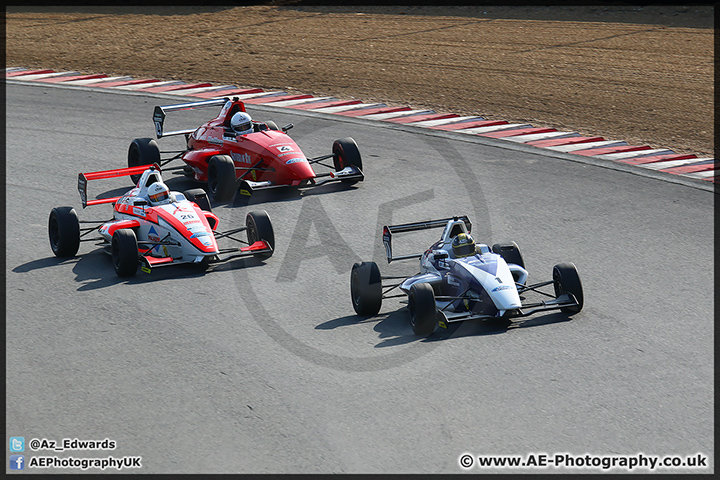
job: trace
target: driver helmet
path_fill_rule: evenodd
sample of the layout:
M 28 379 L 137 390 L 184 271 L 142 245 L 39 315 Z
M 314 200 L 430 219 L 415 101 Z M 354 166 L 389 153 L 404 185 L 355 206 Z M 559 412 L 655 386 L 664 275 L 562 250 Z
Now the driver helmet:
M 237 112 L 231 119 L 231 127 L 237 134 L 242 135 L 254 132 L 253 131 L 252 120 L 250 115 L 244 112 Z
M 157 205 L 170 202 L 170 198 L 169 189 L 163 182 L 153 182 L 148 188 L 148 196 L 150 201 L 152 205 Z
M 471 235 L 465 233 L 461 233 L 453 238 L 452 243 L 452 247 L 455 257 L 460 258 L 472 255 L 476 253 L 475 242 Z

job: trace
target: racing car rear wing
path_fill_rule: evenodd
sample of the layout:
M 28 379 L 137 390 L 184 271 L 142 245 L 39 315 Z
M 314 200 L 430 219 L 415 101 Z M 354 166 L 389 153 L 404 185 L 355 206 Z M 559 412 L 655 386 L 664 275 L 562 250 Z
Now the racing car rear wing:
M 114 203 L 121 198 L 121 196 L 90 200 L 87 199 L 87 181 L 94 180 L 134 175 L 141 174 L 149 168 L 154 168 L 160 172 L 160 168 L 156 163 L 151 166 L 147 165 L 110 170 L 85 173 L 78 174 L 78 189 L 81 199 L 83 208 L 94 205 L 110 203 Z
M 167 132 L 163 132 L 165 117 L 166 119 L 166 113 L 176 111 L 215 106 L 223 106 L 231 99 L 227 97 L 222 98 L 181 104 L 162 106 L 156 106 L 153 115 L 153 120 L 155 125 L 157 138 L 161 138 L 164 136 L 168 136 L 185 134 L 189 134 L 195 132 L 196 128 L 191 129 L 179 130 Z
M 420 258 L 423 253 L 395 256 L 392 255 L 392 235 L 395 233 L 409 232 L 435 228 L 447 227 L 448 223 L 452 221 L 463 221 L 465 225 L 467 232 L 470 233 L 472 226 L 471 222 L 467 216 L 456 216 L 442 219 L 387 226 L 383 226 L 383 242 L 386 252 L 388 263 L 390 263 L 394 260 L 400 260 L 416 258 Z

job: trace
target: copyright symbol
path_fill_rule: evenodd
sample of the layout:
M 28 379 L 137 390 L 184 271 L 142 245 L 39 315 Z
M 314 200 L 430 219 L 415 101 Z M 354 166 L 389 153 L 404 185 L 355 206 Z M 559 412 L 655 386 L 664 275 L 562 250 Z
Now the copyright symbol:
M 40 445 L 40 441 L 37 439 L 32 439 L 30 442 L 29 447 L 30 445 L 31 450 L 35 451 L 39 449 Z
M 461 456 L 459 460 L 460 464 L 463 468 L 468 468 L 472 467 L 474 462 L 473 457 L 469 454 L 465 454 Z

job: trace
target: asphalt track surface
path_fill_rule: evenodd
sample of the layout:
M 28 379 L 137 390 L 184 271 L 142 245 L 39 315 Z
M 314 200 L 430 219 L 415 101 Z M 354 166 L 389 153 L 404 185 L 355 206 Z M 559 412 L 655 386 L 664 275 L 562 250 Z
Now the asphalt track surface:
M 354 136 L 362 152 L 366 181 L 353 187 L 325 186 L 303 194 L 276 191 L 213 208 L 225 228 L 243 223 L 247 211 L 265 209 L 274 221 L 276 254 L 265 262 L 237 260 L 200 274 L 180 265 L 125 279 L 116 278 L 108 256 L 91 244 L 83 243 L 77 257 L 63 261 L 52 256 L 47 237 L 47 218 L 53 206 L 75 205 L 83 221 L 109 219 L 109 205 L 81 209 L 76 174 L 125 166 L 127 148 L 132 138 L 153 136 L 153 106 L 184 101 L 162 96 L 7 83 L 6 435 L 43 439 L 112 439 L 118 443 L 114 452 L 25 452 L 79 458 L 142 456 L 142 473 L 462 473 L 460 455 L 527 455 L 531 453 L 586 455 L 707 455 L 706 473 L 714 472 L 713 389 L 713 192 L 614 166 L 572 161 L 565 155 L 448 133 L 262 107 L 247 107 L 256 119 L 295 124 L 289 132 L 309 157 L 329 153 L 333 139 Z M 570 260 L 577 265 L 585 290 L 586 308 L 574 317 L 549 312 L 503 325 L 469 322 L 422 340 L 412 334 L 405 306 L 388 299 L 377 318 L 355 317 L 349 298 L 349 272 L 354 261 L 376 260 L 385 274 L 416 273 L 415 261 L 387 268 L 380 239 L 381 225 L 447 217 L 468 214 L 476 240 L 487 244 L 514 239 L 519 245 L 532 281 L 549 280 L 553 264 Z M 438 231 L 395 238 L 396 253 L 413 253 L 429 246 Z M 131 188 L 127 181 L 90 182 L 90 196 L 117 194 Z M 551 473 L 553 468 L 474 469 L 474 473 Z M 207 120 L 209 113 L 192 111 L 178 129 Z M 167 184 L 180 191 L 197 185 L 173 175 Z M 160 140 L 161 148 L 183 148 L 181 139 Z

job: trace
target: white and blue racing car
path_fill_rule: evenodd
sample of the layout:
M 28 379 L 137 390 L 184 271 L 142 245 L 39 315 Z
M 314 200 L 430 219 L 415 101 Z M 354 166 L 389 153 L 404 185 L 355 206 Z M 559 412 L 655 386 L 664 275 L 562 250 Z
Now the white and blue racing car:
M 383 277 L 376 262 L 354 263 L 351 273 L 351 296 L 354 309 L 358 315 L 373 316 L 379 312 L 383 299 L 406 296 L 412 329 L 417 335 L 426 336 L 434 332 L 436 327 L 447 328 L 449 323 L 473 319 L 485 320 L 524 317 L 540 311 L 559 310 L 570 315 L 580 312 L 584 301 L 582 285 L 574 263 L 561 263 L 554 266 L 551 280 L 529 285 L 523 259 L 515 242 L 494 245 L 476 244 L 470 233 L 472 226 L 467 216 L 443 219 L 383 227 L 383 240 L 388 261 L 420 258 L 420 273 L 409 277 Z M 392 235 L 398 233 L 422 230 L 443 227 L 442 237 L 423 253 L 392 256 Z M 530 292 L 549 299 L 523 303 Z M 555 289 L 553 293 L 544 292 L 542 287 L 551 286 Z M 403 293 L 390 295 L 395 288 L 399 288 Z

